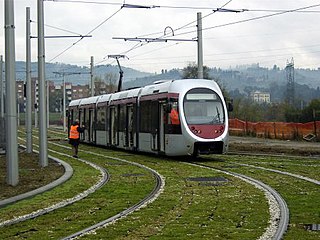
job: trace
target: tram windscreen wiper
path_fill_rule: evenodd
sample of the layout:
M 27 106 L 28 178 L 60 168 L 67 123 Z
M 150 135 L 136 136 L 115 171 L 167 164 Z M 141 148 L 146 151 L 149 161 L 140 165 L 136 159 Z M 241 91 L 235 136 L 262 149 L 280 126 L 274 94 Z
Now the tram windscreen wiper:
M 218 107 L 216 106 L 217 115 L 217 119 L 219 123 L 221 122 L 220 117 L 220 113 Z

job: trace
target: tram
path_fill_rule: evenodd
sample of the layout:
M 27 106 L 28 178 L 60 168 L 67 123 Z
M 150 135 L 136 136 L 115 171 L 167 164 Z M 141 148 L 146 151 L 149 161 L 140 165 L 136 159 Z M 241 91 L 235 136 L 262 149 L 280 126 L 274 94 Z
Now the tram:
M 80 136 L 80 141 L 97 145 L 170 156 L 178 156 L 206 154 L 217 154 L 226 153 L 228 149 L 228 108 L 218 84 L 214 80 L 196 79 L 183 79 L 179 80 L 171 80 L 159 81 L 143 87 L 97 96 L 74 100 L 70 102 L 68 109 L 68 126 L 77 119 L 81 126 L 85 126 L 85 130 Z

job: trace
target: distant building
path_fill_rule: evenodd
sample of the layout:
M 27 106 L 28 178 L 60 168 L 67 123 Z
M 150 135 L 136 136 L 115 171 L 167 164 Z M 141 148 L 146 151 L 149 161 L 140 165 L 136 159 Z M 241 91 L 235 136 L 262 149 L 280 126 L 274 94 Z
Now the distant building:
M 251 93 L 250 96 L 252 100 L 253 101 L 259 103 L 268 103 L 272 102 L 270 100 L 270 93 L 258 91 L 255 91 Z
M 88 97 L 89 97 L 89 86 L 87 85 L 78 85 L 76 86 L 72 86 L 72 100 Z

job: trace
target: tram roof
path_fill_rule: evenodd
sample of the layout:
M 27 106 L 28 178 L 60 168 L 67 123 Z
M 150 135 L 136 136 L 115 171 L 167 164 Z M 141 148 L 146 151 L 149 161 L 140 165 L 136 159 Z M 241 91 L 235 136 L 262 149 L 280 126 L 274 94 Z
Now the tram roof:
M 111 98 L 109 99 L 112 101 L 125 99 L 138 97 L 139 93 L 141 89 L 142 88 L 134 88 L 136 89 L 127 90 L 119 92 L 112 94 Z
M 87 98 L 81 100 L 79 107 L 80 106 L 88 105 L 95 104 L 96 104 L 97 100 L 98 100 L 99 96 L 95 96 Z
M 113 94 L 105 94 L 100 96 L 99 95 L 99 99 L 98 97 L 96 104 L 97 102 L 97 105 L 104 104 L 108 103 L 112 95 Z
M 141 96 L 149 95 L 157 93 L 161 93 L 168 92 L 171 84 L 174 81 L 172 80 L 162 80 L 160 81 L 156 81 L 154 84 L 143 87 L 141 94 Z
M 79 106 L 82 99 L 75 99 L 77 100 L 73 100 L 69 103 L 69 107 L 78 106 Z

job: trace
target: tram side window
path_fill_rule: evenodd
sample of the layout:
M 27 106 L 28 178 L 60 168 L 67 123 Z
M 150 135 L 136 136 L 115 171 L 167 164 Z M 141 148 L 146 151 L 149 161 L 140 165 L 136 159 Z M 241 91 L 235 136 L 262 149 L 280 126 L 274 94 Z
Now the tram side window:
M 178 104 L 177 100 L 173 100 L 171 104 L 171 109 L 170 113 L 168 113 L 169 124 L 175 125 L 179 125 L 180 123 L 179 115 Z
M 126 127 L 126 107 L 125 105 L 121 105 L 120 107 L 119 120 L 119 131 L 124 132 Z
M 103 108 L 98 108 L 97 111 L 97 119 L 96 130 L 98 130 L 105 131 L 106 129 L 106 109 L 102 107 Z
M 90 128 L 90 124 L 89 120 L 90 114 L 89 115 L 90 112 L 88 107 L 86 110 L 85 108 L 85 117 L 84 121 L 85 123 L 84 124 L 87 130 L 88 129 Z
M 78 119 L 79 121 L 79 111 L 75 109 L 72 109 L 69 113 L 71 116 L 71 123 L 72 123 Z
M 151 105 L 151 101 L 145 101 L 141 102 L 140 110 L 141 115 L 140 126 L 140 131 L 143 132 L 151 132 L 151 116 L 152 110 Z

